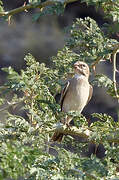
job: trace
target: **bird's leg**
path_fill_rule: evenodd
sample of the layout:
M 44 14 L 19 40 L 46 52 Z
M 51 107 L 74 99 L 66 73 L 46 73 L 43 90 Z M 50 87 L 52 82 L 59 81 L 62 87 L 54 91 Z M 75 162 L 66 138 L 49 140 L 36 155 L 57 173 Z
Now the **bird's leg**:
M 62 118 L 60 122 L 65 125 L 66 123 L 66 119 L 64 117 L 63 120 Z
M 71 126 L 70 121 L 71 123 L 72 117 L 71 116 L 67 116 L 61 120 L 61 124 L 62 123 L 68 127 L 66 128 L 70 128 Z
M 72 117 L 71 116 L 67 116 L 65 120 L 65 123 L 68 128 L 72 127 L 71 126 L 70 123 L 72 119 Z

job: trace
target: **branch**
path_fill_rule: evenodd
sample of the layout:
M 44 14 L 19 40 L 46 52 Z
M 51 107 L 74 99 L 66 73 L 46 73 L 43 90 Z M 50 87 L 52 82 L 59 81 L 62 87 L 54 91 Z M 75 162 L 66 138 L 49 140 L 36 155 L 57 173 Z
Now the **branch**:
M 78 136 L 84 139 L 85 142 L 89 142 L 89 140 L 88 139 L 91 133 L 91 132 L 87 127 L 85 128 L 81 128 L 83 127 L 78 128 L 74 126 L 70 127 L 67 127 L 67 125 L 63 125 L 62 123 L 57 123 L 55 127 L 51 129 L 47 128 L 46 131 L 47 133 L 52 132 L 57 132 L 65 135 Z
M 117 72 L 116 65 L 116 56 L 119 51 L 119 44 L 113 51 L 112 55 L 113 67 L 113 81 L 115 94 L 119 104 L 119 96 L 117 90 L 117 88 L 116 83 L 117 85 L 116 80 L 116 70 Z
M 94 75 L 96 75 L 96 71 L 95 68 L 96 66 L 102 58 L 100 55 L 96 60 L 96 62 L 95 60 L 91 66 L 92 70 L 93 68 Z
M 8 104 L 3 104 L 6 106 L 2 108 L 1 107 L 0 112 L 2 112 L 8 109 L 13 106 L 17 105 L 23 102 L 27 99 L 29 98 L 27 97 L 28 98 L 23 98 L 23 99 L 17 102 L 12 103 L 8 102 L 6 103 Z
M 59 1 L 48 0 L 44 2 L 42 2 L 39 4 L 40 3 L 28 4 L 24 6 L 24 5 L 18 8 L 5 12 L 0 12 L 0 16 L 11 16 L 18 13 L 31 9 L 38 8 L 42 9 L 43 8 L 47 6 L 49 6 L 53 5 L 57 2 L 61 2 Z M 66 4 L 71 3 L 79 0 L 67 0 L 63 3 Z
M 97 65 L 102 58 L 100 55 L 96 60 L 97 61 L 93 61 L 95 62 L 91 65 L 92 68 Z
M 92 131 L 91 128 L 85 127 L 86 128 L 82 127 L 78 128 L 74 126 L 70 127 L 67 127 L 67 126 L 60 123 L 58 123 L 55 128 L 51 129 L 47 129 L 46 131 L 47 133 L 51 132 L 55 132 L 54 131 L 59 133 L 63 133 L 65 135 L 78 136 L 84 139 L 82 140 L 84 141 L 80 141 L 84 143 L 92 142 L 91 139 L 88 138 L 90 138 L 92 133 L 93 133 L 93 129 Z M 113 136 L 115 133 L 115 136 L 111 137 L 112 136 L 108 136 L 105 138 L 105 142 L 106 141 L 110 143 L 114 142 L 115 143 L 119 143 L 119 138 L 117 137 L 116 136 L 116 132 L 118 135 L 118 133 L 116 130 L 114 133 L 113 131 Z

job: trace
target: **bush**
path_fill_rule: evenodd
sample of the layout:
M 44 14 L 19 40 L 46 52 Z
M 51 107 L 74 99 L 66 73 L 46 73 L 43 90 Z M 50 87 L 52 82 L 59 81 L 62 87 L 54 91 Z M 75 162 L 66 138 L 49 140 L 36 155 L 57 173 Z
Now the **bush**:
M 75 61 L 80 59 L 88 63 L 91 69 L 95 72 L 95 67 L 101 60 L 110 61 L 110 58 L 113 62 L 113 81 L 103 74 L 97 74 L 92 83 L 97 86 L 106 87 L 108 93 L 114 98 L 118 98 L 118 88 L 117 88 L 115 75 L 116 71 L 116 55 L 119 48 L 119 44 L 117 41 L 106 36 L 98 26 L 95 21 L 90 18 L 83 19 L 77 19 L 69 29 L 70 35 L 63 49 L 58 52 L 56 57 L 52 57 L 53 67 L 47 68 L 43 63 L 39 64 L 31 54 L 26 55 L 25 59 L 27 68 L 18 73 L 11 67 L 2 69 L 8 74 L 8 81 L 0 88 L 1 94 L 1 107 L 6 104 L 6 106 L 0 109 L 1 112 L 5 110 L 7 114 L 6 117 L 5 122 L 0 124 L 1 131 L 0 134 L 0 140 L 1 144 L 0 149 L 0 178 L 3 179 L 52 179 L 98 179 L 112 179 L 119 178 L 119 144 L 119 121 L 115 122 L 112 117 L 106 114 L 94 113 L 90 116 L 95 117 L 100 121 L 93 122 L 88 128 L 88 123 L 83 115 L 75 112 L 70 112 L 70 116 L 74 119 L 75 126 L 71 127 L 70 129 L 64 126 L 54 125 L 63 117 L 68 115 L 60 112 L 60 107 L 55 100 L 56 91 L 60 91 L 61 86 L 63 86 L 63 80 L 68 74 L 72 74 L 72 65 Z M 54 1 L 46 1 L 44 2 L 36 0 L 38 1 L 31 1 L 26 5 L 32 8 L 46 6 L 50 8 L 44 8 L 42 14 L 36 15 L 38 19 L 40 16 L 50 12 L 59 14 L 63 8 L 62 4 Z M 98 159 L 96 156 L 96 152 L 89 157 L 82 156 L 83 149 L 87 149 L 89 143 L 95 143 L 97 149 L 99 144 L 103 144 L 106 150 L 104 159 Z M 88 3 L 93 3 L 104 8 L 105 12 L 108 12 L 109 8 L 111 8 L 113 18 L 117 11 L 118 5 L 116 2 L 110 1 L 85 1 Z M 53 146 L 50 139 L 53 133 L 56 129 L 70 135 L 65 137 L 62 145 Z M 19 109 L 23 109 L 26 114 L 26 118 L 13 114 L 15 108 Z M 75 135 L 83 137 L 84 141 L 77 143 L 71 135 Z M 66 144 L 67 144 L 76 148 L 76 152 L 71 152 L 64 148 Z M 51 148 L 58 156 L 51 155 L 49 152 Z M 12 93 L 14 96 L 8 101 L 8 94 Z M 1 12 L 2 16 L 6 15 L 2 7 Z M 7 14 L 8 16 L 12 15 L 13 11 L 9 11 Z M 50 2 L 56 5 L 48 6 Z M 112 8 L 112 3 L 114 3 Z M 13 111 L 11 112 L 12 107 Z

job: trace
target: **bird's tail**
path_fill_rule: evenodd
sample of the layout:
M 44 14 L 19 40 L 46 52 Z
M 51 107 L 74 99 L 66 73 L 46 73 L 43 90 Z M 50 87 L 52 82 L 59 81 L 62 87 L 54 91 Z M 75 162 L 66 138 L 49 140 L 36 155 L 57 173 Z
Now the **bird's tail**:
M 55 132 L 52 137 L 51 139 L 54 141 L 61 142 L 63 137 L 63 133 Z

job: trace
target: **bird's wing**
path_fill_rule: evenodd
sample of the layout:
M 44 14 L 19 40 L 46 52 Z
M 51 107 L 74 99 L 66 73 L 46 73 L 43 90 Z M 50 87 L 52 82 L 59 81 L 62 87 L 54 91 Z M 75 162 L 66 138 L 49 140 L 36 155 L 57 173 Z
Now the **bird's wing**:
M 89 92 L 89 96 L 87 101 L 87 105 L 90 100 L 91 100 L 93 92 L 93 88 L 90 84 Z
M 60 102 L 61 106 L 61 112 L 62 110 L 63 102 L 69 87 L 70 83 L 69 79 L 66 83 L 64 88 L 62 89 L 61 94 Z

